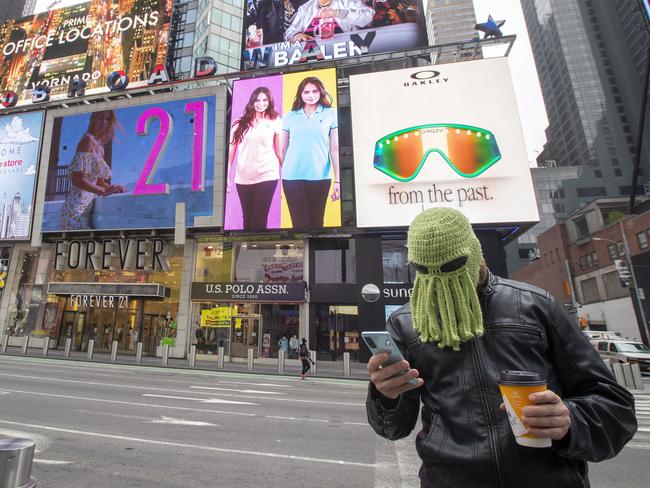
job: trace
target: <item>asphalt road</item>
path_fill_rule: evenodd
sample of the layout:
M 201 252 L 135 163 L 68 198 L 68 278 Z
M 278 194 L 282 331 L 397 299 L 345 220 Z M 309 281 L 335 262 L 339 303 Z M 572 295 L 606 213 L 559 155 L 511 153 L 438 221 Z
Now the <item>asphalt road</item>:
M 215 486 L 299 488 L 310 487 L 344 487 L 375 488 L 416 487 L 419 464 L 411 438 L 392 443 L 377 437 L 366 423 L 364 403 L 366 388 L 365 381 L 292 377 L 269 375 L 194 371 L 0 356 L 0 435 L 33 437 L 38 443 L 33 472 L 41 488 L 111 488 L 118 487 L 169 488 Z M 650 392 L 637 397 L 642 430 L 617 458 L 591 467 L 593 487 L 609 488 L 646 486 L 650 469 L 647 462 L 650 446 Z

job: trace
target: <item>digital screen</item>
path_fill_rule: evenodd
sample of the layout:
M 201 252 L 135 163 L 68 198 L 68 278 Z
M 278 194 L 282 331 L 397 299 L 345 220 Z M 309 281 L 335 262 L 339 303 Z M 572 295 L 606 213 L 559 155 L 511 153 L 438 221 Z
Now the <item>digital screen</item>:
M 216 97 L 210 96 L 73 115 L 54 119 L 42 228 L 43 232 L 101 229 L 133 229 L 174 228 L 176 220 L 176 204 L 183 201 L 186 207 L 185 222 L 186 227 L 196 227 L 195 218 L 213 216 L 214 162 L 214 144 Z
M 3 59 L 0 68 L 0 91 L 14 91 L 17 95 L 18 105 L 30 100 L 34 89 L 40 86 L 48 86 L 52 97 L 67 93 L 70 82 L 76 76 L 87 82 L 86 93 L 96 93 L 109 90 L 106 86 L 108 76 L 115 71 L 125 71 L 134 87 L 148 79 L 149 72 L 155 65 L 164 63 L 167 55 L 169 31 L 173 2 L 166 0 L 132 0 L 128 1 L 94 0 L 83 2 L 71 0 L 55 1 L 42 1 L 24 2 L 23 17 L 5 22 L 0 28 L 0 47 Z
M 539 219 L 525 145 L 508 65 L 507 57 L 350 76 L 350 88 L 353 136 L 356 210 L 358 227 L 391 227 L 408 226 L 416 215 L 428 208 L 439 206 L 458 208 L 475 224 L 502 224 L 535 222 Z
M 244 70 L 304 64 L 321 61 L 415 48 L 427 45 L 427 39 L 422 0 L 287 0 L 281 9 L 277 7 L 283 3 L 267 0 L 247 0 L 244 24 L 242 65 Z
M 0 240 L 28 239 L 30 235 L 34 188 L 36 179 L 41 143 L 41 136 L 43 120 L 43 112 L 34 112 L 30 113 L 0 116 Z
M 234 81 L 229 139 L 229 159 L 227 167 L 224 230 L 262 231 L 269 229 L 314 229 L 341 226 L 340 179 L 338 143 L 337 88 L 335 68 Z

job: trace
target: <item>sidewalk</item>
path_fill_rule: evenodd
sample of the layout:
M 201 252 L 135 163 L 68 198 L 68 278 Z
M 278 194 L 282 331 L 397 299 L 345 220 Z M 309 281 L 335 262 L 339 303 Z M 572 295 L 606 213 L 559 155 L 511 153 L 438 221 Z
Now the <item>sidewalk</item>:
M 95 353 L 92 360 L 88 361 L 86 352 L 71 351 L 69 359 L 64 359 L 64 351 L 59 349 L 50 349 L 47 358 L 57 361 L 76 361 L 81 362 L 115 364 L 148 367 L 162 367 L 162 358 L 147 356 L 143 355 L 141 364 L 135 363 L 135 354 L 118 354 L 115 362 L 110 361 L 110 354 L 104 353 Z M 343 361 L 318 361 L 316 367 L 317 373 L 310 376 L 341 379 L 368 380 L 368 376 L 365 363 L 350 362 L 350 377 L 344 377 Z M 169 358 L 166 368 L 202 371 L 218 371 L 238 373 L 247 373 L 247 362 L 224 362 L 224 369 L 218 369 L 216 361 L 196 360 L 195 367 L 190 369 L 188 359 L 181 359 Z M 277 362 L 271 364 L 258 362 L 254 363 L 253 373 L 286 376 L 300 376 L 301 369 L 298 360 L 287 360 L 285 364 L 284 373 L 278 373 L 278 367 Z M 30 348 L 24 356 L 20 347 L 9 346 L 6 353 L 0 355 L 18 357 L 23 357 L 43 358 L 41 348 Z

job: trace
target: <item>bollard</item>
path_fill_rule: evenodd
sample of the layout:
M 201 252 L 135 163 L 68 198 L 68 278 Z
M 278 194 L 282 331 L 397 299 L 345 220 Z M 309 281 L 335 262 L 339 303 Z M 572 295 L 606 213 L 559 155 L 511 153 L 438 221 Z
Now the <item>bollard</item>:
M 188 358 L 189 367 L 193 368 L 195 367 L 196 359 L 196 345 L 191 345 Z
M 29 343 L 29 335 L 28 335 L 24 337 L 24 339 L 22 347 L 22 354 L 25 355 L 27 354 L 27 351 Z
M 9 339 L 9 335 L 7 334 L 6 333 L 3 337 L 2 349 L 2 353 L 6 353 L 8 345 Z
M 5 438 L 0 438 L 0 487 L 5 488 L 32 488 L 36 487 L 36 480 L 31 477 L 32 465 L 35 448 L 35 442 L 31 439 L 9 437 Z
M 616 362 L 612 364 L 613 368 L 613 372 L 616 380 L 621 386 L 626 386 L 625 383 L 625 379 L 621 363 Z
M 247 353 L 247 371 L 251 373 L 254 369 L 254 349 L 249 347 Z
M 350 363 L 350 353 L 348 352 L 344 352 L 343 355 L 343 364 L 344 376 L 347 377 L 351 376 Z
M 285 361 L 285 351 L 283 350 L 279 350 L 278 353 L 278 373 L 280 373 L 280 374 L 284 373 Z
M 317 355 L 316 351 L 312 350 L 311 352 L 310 350 L 310 358 L 312 362 L 311 367 L 311 371 L 312 375 L 317 373 Z
M 49 336 L 44 338 L 44 342 L 42 350 L 42 353 L 43 357 L 47 357 L 49 352 L 50 337 Z
M 623 373 L 625 380 L 625 386 L 629 389 L 634 389 L 634 381 L 629 363 L 626 362 L 622 364 Z
M 118 341 L 114 340 L 115 341 L 112 341 L 111 351 L 111 355 L 110 359 L 112 362 L 116 362 L 117 358 L 117 354 L 118 346 L 119 345 Z
M 70 353 L 72 344 L 72 339 L 70 338 L 66 338 L 64 352 L 64 358 L 67 359 L 70 357 Z
M 632 375 L 634 382 L 634 389 L 639 390 L 644 390 L 644 385 L 639 365 L 638 363 L 631 363 L 630 367 Z
M 162 353 L 162 366 L 167 366 L 168 364 L 169 346 L 168 344 L 164 344 L 163 346 Z
M 138 342 L 136 346 L 136 353 L 135 362 L 138 363 L 138 364 L 142 362 L 142 358 L 143 344 L 142 342 Z
M 223 369 L 224 367 L 224 355 L 225 349 L 223 346 L 219 346 L 221 347 L 218 347 L 218 359 L 217 368 L 219 369 Z
M 88 360 L 92 360 L 93 359 L 94 347 L 94 339 L 90 339 L 88 342 L 87 353 L 87 358 Z

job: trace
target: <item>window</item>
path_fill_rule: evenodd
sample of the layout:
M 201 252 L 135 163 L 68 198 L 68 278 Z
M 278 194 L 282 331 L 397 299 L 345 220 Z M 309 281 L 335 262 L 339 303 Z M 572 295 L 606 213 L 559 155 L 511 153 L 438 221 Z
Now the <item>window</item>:
M 586 255 L 584 255 L 579 258 L 580 269 L 582 270 L 586 270 L 587 268 L 587 264 Z
M 518 249 L 518 257 L 521 259 L 530 259 L 531 257 L 531 253 L 532 253 L 534 257 L 534 249 L 532 248 L 522 248 Z
M 616 177 L 620 177 L 622 176 L 622 172 L 621 169 L 617 168 L 614 168 L 614 174 Z
M 320 240 L 314 241 L 315 253 L 315 268 L 314 279 L 315 283 L 352 283 L 356 282 L 356 271 L 355 266 L 356 262 L 355 243 L 354 239 L 346 240 Z
M 403 240 L 390 240 L 382 242 L 383 277 L 384 283 L 412 283 L 415 278 L 415 274 L 408 264 L 406 242 Z
M 607 299 L 615 299 L 622 298 L 630 296 L 629 295 L 628 289 L 622 286 L 618 275 L 618 271 L 614 271 L 603 275 L 603 281 L 605 286 L 605 290 Z
M 251 242 L 237 243 L 235 251 L 234 266 L 234 282 L 273 282 L 277 283 L 303 281 L 303 246 L 302 241 L 253 241 Z
M 648 248 L 648 238 L 646 232 L 641 232 L 637 234 L 637 241 L 639 245 L 640 249 L 644 249 Z
M 577 188 L 577 193 L 578 197 L 594 197 L 605 196 L 607 195 L 606 188 L 602 187 L 584 187 L 582 188 Z
M 360 327 L 358 321 L 358 307 L 349 305 L 338 305 L 316 304 L 315 309 L 315 316 L 314 320 L 315 330 L 315 343 L 311 349 L 318 351 L 319 359 L 335 360 L 340 358 L 344 352 L 349 352 L 352 359 L 358 359 L 360 340 Z
M 618 248 L 619 247 L 615 244 L 610 244 L 606 247 L 608 248 L 608 253 L 611 261 L 613 261 L 619 257 Z
M 583 303 L 592 303 L 600 301 L 600 297 L 597 285 L 596 278 L 591 278 L 585 280 L 580 283 L 582 293 Z
M 589 231 L 586 219 L 584 216 L 581 217 L 574 220 L 574 224 L 576 229 L 577 237 L 580 238 L 586 237 L 589 233 Z
M 618 352 L 618 350 L 615 344 L 614 343 L 610 343 L 609 350 L 611 352 Z
M 596 348 L 600 351 L 607 351 L 607 342 L 602 342 L 602 341 L 598 343 L 598 348 Z

